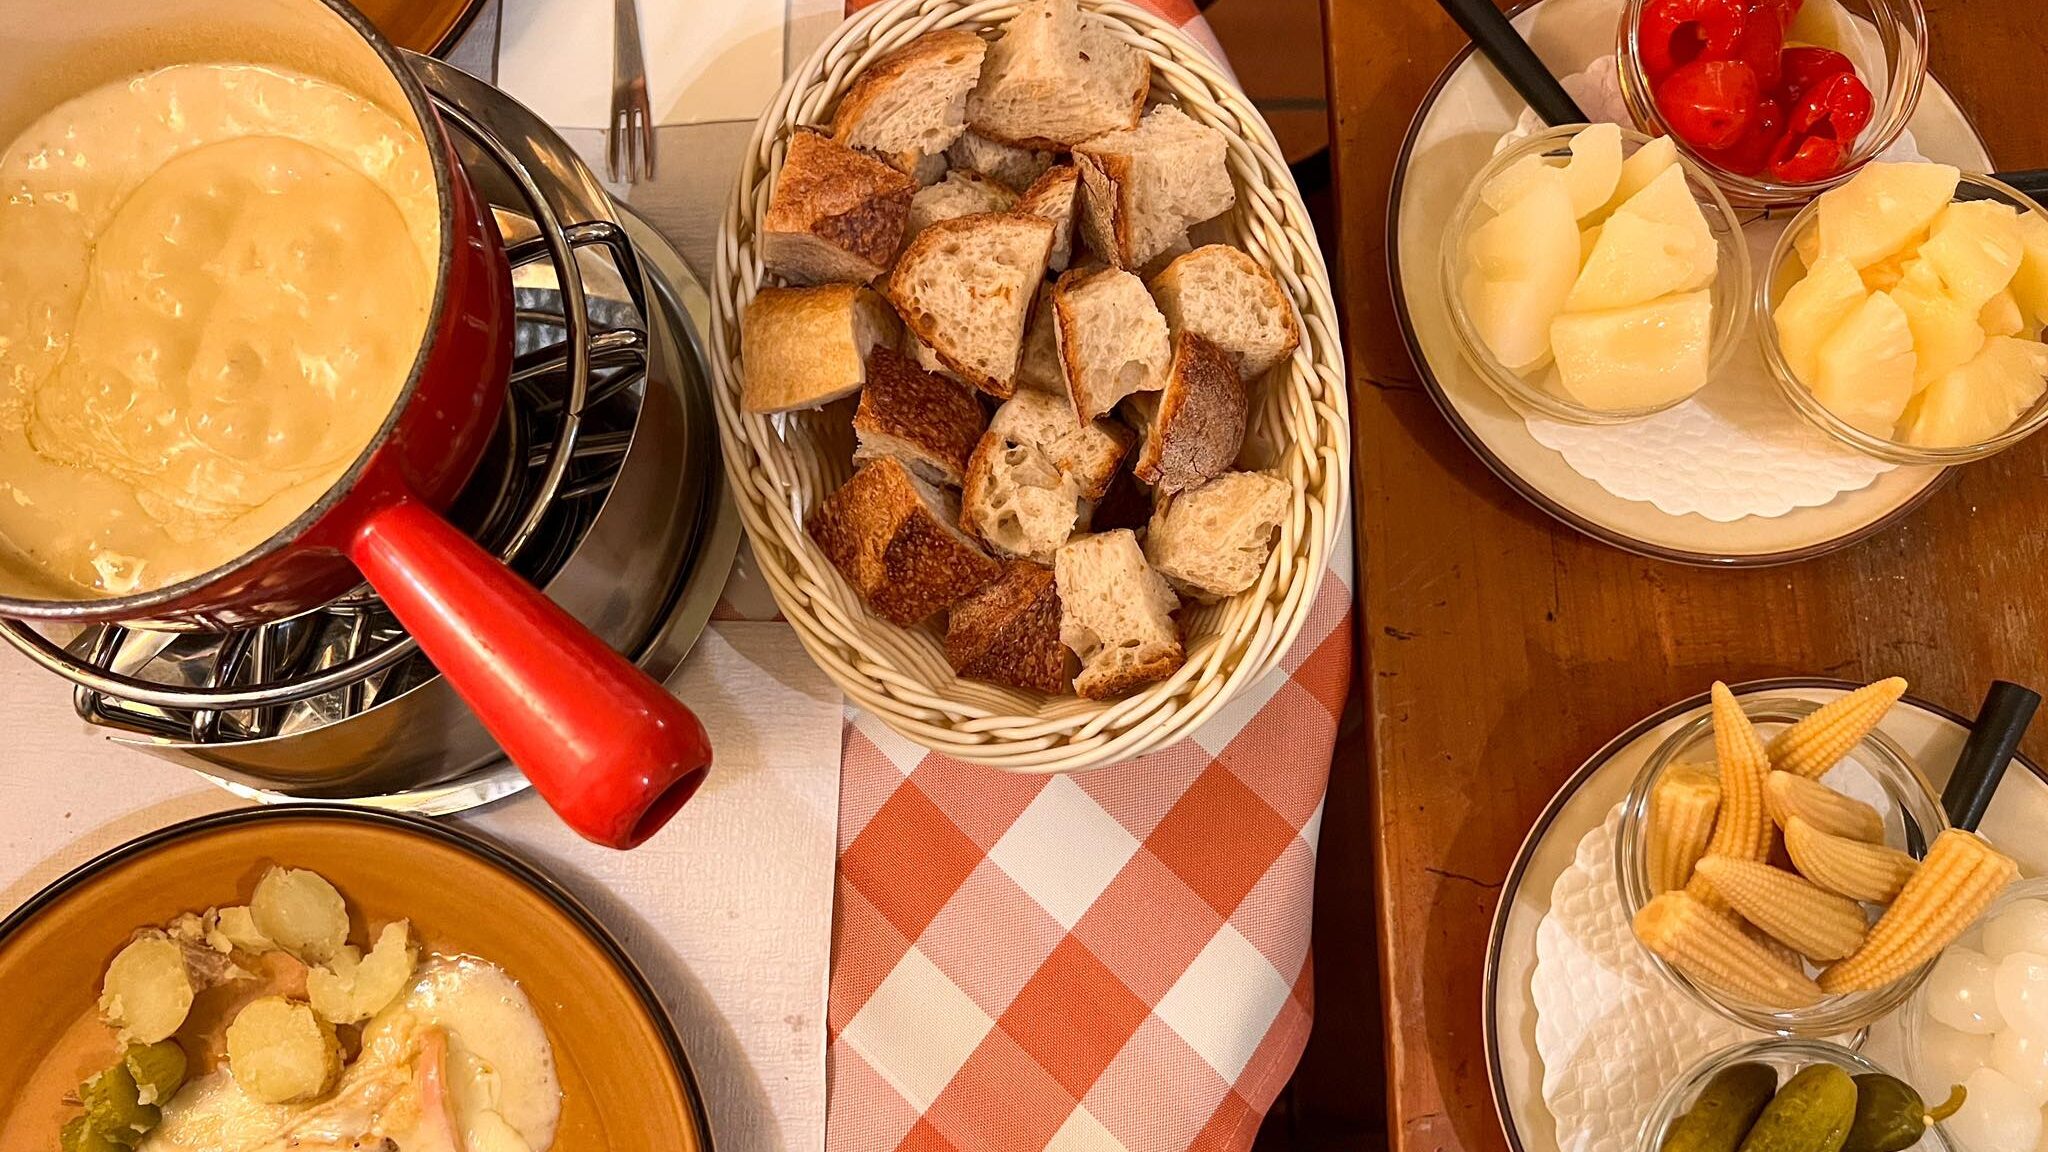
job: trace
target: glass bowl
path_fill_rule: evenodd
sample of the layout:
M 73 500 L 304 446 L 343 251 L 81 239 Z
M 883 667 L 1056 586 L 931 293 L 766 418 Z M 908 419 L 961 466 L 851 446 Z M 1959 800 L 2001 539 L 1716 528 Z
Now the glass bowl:
M 1894 740 L 1875 730 L 1821 779 L 1830 786 L 1871 804 L 1885 816 L 1885 844 L 1919 858 L 1948 823 L 1937 791 Z M 1854 1033 L 1888 1014 L 1908 999 L 1925 978 L 1931 963 L 1883 988 L 1826 997 L 1812 1006 L 1795 1009 L 1778 1009 L 1737 1000 L 1691 979 L 1638 943 L 1651 964 L 1698 1004 L 1749 1028 L 1783 1036 L 1824 1037 Z M 1710 708 L 1705 704 L 1650 756 L 1631 788 L 1619 823 L 1615 853 L 1618 885 L 1630 920 L 1654 897 L 1649 881 L 1647 825 L 1650 797 L 1666 771 L 1680 765 L 1713 772 L 1713 738 Z M 1821 704 L 1799 698 L 1746 696 L 1739 702 L 1767 744 L 1775 733 L 1817 710 Z
M 1781 1086 L 1795 1073 L 1817 1064 L 1830 1063 L 1840 1067 L 1853 1076 L 1886 1071 L 1855 1051 L 1827 1041 L 1771 1037 L 1739 1044 L 1714 1052 L 1683 1074 L 1668 1087 L 1644 1121 L 1638 1143 L 1639 1152 L 1661 1152 L 1679 1118 L 1689 1111 L 1709 1082 L 1724 1069 L 1745 1062 L 1761 1063 L 1777 1069 Z
M 1620 424 L 1648 417 L 1685 401 L 1686 396 L 1652 407 L 1622 410 L 1597 409 L 1578 403 L 1549 385 L 1555 378 L 1554 366 L 1547 365 L 1538 373 L 1526 378 L 1507 367 L 1487 348 L 1463 299 L 1463 277 L 1469 266 L 1467 246 L 1475 227 L 1493 214 L 1481 201 L 1481 191 L 1502 172 L 1527 156 L 1560 153 L 1586 125 L 1570 125 L 1537 132 L 1501 150 L 1476 176 L 1451 214 L 1439 272 L 1440 284 L 1464 358 L 1495 392 L 1517 410 L 1577 424 Z M 1717 249 L 1716 277 L 1710 288 L 1713 312 L 1709 354 L 1709 379 L 1718 373 L 1741 345 L 1752 308 L 1748 300 L 1751 269 L 1749 251 L 1733 209 L 1704 169 L 1681 154 L 1678 159 L 1691 192 L 1701 208 Z M 1651 141 L 1649 137 L 1624 127 L 1622 147 L 1624 158 Z
M 1901 1016 L 1899 1031 L 1906 1080 L 1932 1104 L 1947 1095 L 1950 1086 L 1933 1084 L 1934 1074 L 1923 1057 L 1923 1043 L 1928 1023 L 1927 987 L 1924 983 L 1909 1001 Z M 1989 905 L 1982 917 L 1957 942 L 1957 946 L 1973 946 L 1979 942 L 1973 938 L 1987 922 L 2012 905 L 2022 900 L 2048 900 L 2048 877 L 2015 881 Z M 1936 1124 L 1952 1152 L 2004 1152 L 2000 1149 L 1976 1146 L 1965 1142 L 1946 1121 Z
M 1789 222 L 1756 282 L 1753 309 L 1763 357 L 1782 394 L 1806 420 L 1839 443 L 1880 460 L 1907 465 L 1951 466 L 1982 459 L 2011 447 L 2048 425 L 2048 391 L 2002 433 L 1977 444 L 1949 447 L 1922 447 L 1878 436 L 1849 424 L 1823 405 L 1791 369 L 1786 361 L 1773 317 L 1779 303 L 1806 270 L 1796 250 L 1800 238 L 1818 228 L 1818 201 L 1809 204 Z M 1989 176 L 1965 172 L 1960 176 L 1958 199 L 1994 200 L 2048 222 L 2048 211 L 2025 194 Z
M 1843 51 L 1858 67 L 1858 74 L 1872 93 L 1871 119 L 1859 135 L 1841 172 L 1816 182 L 1784 183 L 1723 169 L 1672 132 L 1658 108 L 1637 45 L 1645 0 L 1626 0 L 1617 36 L 1618 73 L 1623 99 L 1638 128 L 1652 135 L 1671 135 L 1681 155 L 1710 172 L 1733 203 L 1746 209 L 1797 205 L 1842 182 L 1898 140 L 1918 106 L 1927 71 L 1927 20 L 1920 0 L 1844 0 L 1834 8 L 1840 17 L 1826 22 L 1829 32 L 1821 46 Z M 1801 15 L 1803 20 L 1817 19 L 1834 0 L 1807 0 L 1815 16 Z M 1810 29 L 1795 23 L 1793 37 Z M 1860 43 L 1841 43 L 1853 35 Z

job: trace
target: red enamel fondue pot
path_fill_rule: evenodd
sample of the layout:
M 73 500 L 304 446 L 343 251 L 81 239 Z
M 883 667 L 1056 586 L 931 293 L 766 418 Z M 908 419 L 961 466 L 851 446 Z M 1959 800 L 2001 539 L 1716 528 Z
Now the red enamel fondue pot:
M 12 29 L 7 76 L 0 76 L 0 141 L 51 106 L 105 82 L 178 63 L 220 61 L 276 65 L 328 80 L 366 97 L 418 129 L 430 147 L 438 190 L 441 240 L 432 322 L 408 379 L 375 437 L 321 498 L 272 538 L 220 568 L 167 587 L 114 598 L 45 599 L 27 589 L 0 584 L 0 617 L 63 623 L 120 623 L 164 629 L 215 630 L 283 619 L 329 602 L 366 579 L 544 798 L 575 831 L 603 845 L 632 848 L 661 827 L 694 792 L 712 758 L 706 732 L 693 714 L 646 675 L 441 517 L 481 459 L 506 401 L 514 332 L 511 276 L 495 224 L 478 200 L 428 94 L 383 37 L 342 0 L 155 0 L 47 7 L 39 0 L 0 0 L 0 25 Z

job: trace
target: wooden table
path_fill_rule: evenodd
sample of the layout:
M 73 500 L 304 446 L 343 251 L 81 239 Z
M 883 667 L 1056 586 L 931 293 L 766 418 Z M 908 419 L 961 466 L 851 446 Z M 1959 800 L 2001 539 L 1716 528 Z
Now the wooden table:
M 1836 556 L 1776 571 L 1705 571 L 1631 557 L 1553 522 L 1498 481 L 1457 438 L 1417 380 L 1389 301 L 1384 241 L 1390 169 L 1419 98 L 1464 39 L 1431 0 L 1324 0 L 1346 317 L 1357 433 L 1369 765 L 1339 765 L 1325 821 L 1317 925 L 1318 1030 L 1290 1101 L 1303 1146 L 1354 1146 L 1380 1118 L 1371 1085 L 1377 1007 L 1383 1007 L 1389 1143 L 1404 1152 L 1504 1149 L 1489 1090 L 1479 1022 L 1482 954 L 1500 883 L 1527 828 L 1564 778 L 1604 741 L 1646 713 L 1722 679 L 1814 672 L 1856 678 L 1902 673 L 1928 699 L 1968 713 L 1995 675 L 2048 687 L 2048 436 L 1966 470 L 1907 522 Z M 2048 66 L 2048 38 L 2036 0 L 1927 0 L 1934 67 L 2007 167 L 2048 165 L 2048 121 L 2031 98 Z M 2037 726 L 2030 750 L 2048 753 L 2048 726 Z

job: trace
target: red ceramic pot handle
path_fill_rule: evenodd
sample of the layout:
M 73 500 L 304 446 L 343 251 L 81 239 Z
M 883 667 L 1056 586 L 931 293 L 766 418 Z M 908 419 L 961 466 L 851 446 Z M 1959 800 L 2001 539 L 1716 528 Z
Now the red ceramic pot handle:
M 569 614 L 414 498 L 402 498 L 367 517 L 352 540 L 351 555 L 357 567 L 543 798 L 575 832 L 614 849 L 635 847 L 659 829 L 693 795 L 713 757 L 707 734 L 695 715 L 643 672 L 599 640 Z

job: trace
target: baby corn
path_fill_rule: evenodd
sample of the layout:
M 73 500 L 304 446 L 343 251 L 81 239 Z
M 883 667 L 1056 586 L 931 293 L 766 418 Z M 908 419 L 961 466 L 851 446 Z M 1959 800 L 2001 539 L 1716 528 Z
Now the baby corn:
M 1907 854 L 1888 847 L 1826 834 L 1796 814 L 1786 822 L 1784 833 L 1786 847 L 1798 872 L 1817 886 L 1850 899 L 1890 905 L 1921 865 Z
M 1713 732 L 1720 777 L 1721 807 L 1708 852 L 1733 858 L 1760 861 L 1768 859 L 1773 828 L 1763 807 L 1763 783 L 1771 765 L 1754 727 L 1726 685 L 1717 681 L 1712 688 Z
M 1884 838 L 1884 819 L 1874 808 L 1814 780 L 1780 770 L 1770 773 L 1765 782 L 1764 803 L 1773 820 L 1782 828 L 1794 815 L 1800 817 L 1816 830 L 1835 836 L 1872 843 L 1882 842 Z
M 1903 678 L 1893 677 L 1864 686 L 1824 706 L 1777 735 L 1769 746 L 1770 761 L 1780 770 L 1809 778 L 1818 778 L 1835 765 L 1869 733 L 1906 691 L 1907 683 Z
M 1823 995 L 1819 987 L 1796 966 L 1782 959 L 1768 947 L 1748 937 L 1734 920 L 1714 911 L 1683 892 L 1671 892 L 1655 898 L 1638 912 L 1633 923 L 1635 934 L 1648 949 L 1691 978 L 1728 995 L 1770 1008 L 1799 1008 L 1817 1002 Z
M 2017 874 L 2017 865 L 1972 833 L 1953 829 L 1942 833 L 1935 841 L 1923 863 L 1856 952 L 1823 972 L 1819 984 L 1827 993 L 1847 993 L 1884 987 L 1934 958 L 1965 931 Z
M 1838 960 L 1855 952 L 1865 938 L 1869 926 L 1859 903 L 1824 891 L 1799 877 L 1758 862 L 1709 855 L 1699 862 L 1698 870 L 1744 919 L 1807 958 L 1822 962 Z
M 1650 799 L 1648 827 L 1648 870 L 1652 896 L 1685 886 L 1693 874 L 1694 865 L 1707 849 L 1720 803 L 1720 786 L 1718 777 L 1695 768 L 1680 766 L 1667 770 L 1654 789 Z
M 1762 929 L 1739 917 L 1734 917 L 1738 927 L 1746 937 L 1759 944 L 1788 967 L 1804 972 L 1805 961 L 1797 952 L 1787 945 L 1771 936 Z

